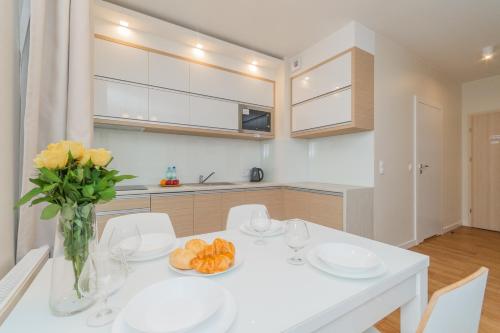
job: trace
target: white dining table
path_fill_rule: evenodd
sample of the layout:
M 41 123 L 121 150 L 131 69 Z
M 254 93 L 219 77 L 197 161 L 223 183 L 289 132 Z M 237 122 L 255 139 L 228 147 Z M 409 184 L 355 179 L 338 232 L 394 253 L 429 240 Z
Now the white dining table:
M 377 254 L 385 263 L 388 269 L 384 275 L 373 279 L 357 280 L 337 277 L 319 270 L 308 263 L 298 266 L 288 264 L 286 260 L 292 253 L 281 236 L 267 239 L 267 245 L 261 246 L 253 244 L 254 238 L 236 230 L 219 232 L 178 239 L 181 245 L 189 238 L 201 238 L 209 240 L 219 237 L 233 241 L 237 248 L 237 255 L 244 255 L 244 263 L 233 270 L 210 278 L 225 287 L 235 298 L 237 305 L 237 315 L 229 332 L 247 333 L 284 332 L 363 332 L 396 309 L 401 308 L 401 332 L 415 332 L 417 326 L 427 302 L 427 279 L 429 258 L 424 255 L 312 223 L 308 223 L 311 236 L 310 244 L 302 251 L 304 255 L 314 246 L 323 242 L 343 242 L 367 248 Z M 57 317 L 51 314 L 48 303 L 51 277 L 51 260 L 49 260 L 5 322 L 0 328 L 0 332 L 98 333 L 111 331 L 111 324 L 97 329 L 86 326 L 86 318 L 101 305 L 96 305 L 85 311 L 69 317 Z M 148 262 L 132 263 L 134 269 L 121 289 L 108 300 L 110 305 L 123 308 L 132 297 L 145 287 L 163 280 L 183 276 L 168 268 L 168 256 Z

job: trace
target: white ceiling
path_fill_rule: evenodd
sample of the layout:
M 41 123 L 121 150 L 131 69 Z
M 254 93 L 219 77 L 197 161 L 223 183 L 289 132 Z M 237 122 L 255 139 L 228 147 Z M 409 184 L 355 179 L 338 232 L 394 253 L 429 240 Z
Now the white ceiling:
M 246 47 L 281 58 L 294 55 L 337 30 L 351 20 L 356 20 L 369 28 L 390 38 L 411 50 L 445 73 L 461 81 L 468 81 L 494 75 L 500 74 L 500 0 L 298 0 L 107 0 L 113 3 Z M 496 57 L 487 63 L 480 62 L 482 48 L 488 45 L 496 45 Z

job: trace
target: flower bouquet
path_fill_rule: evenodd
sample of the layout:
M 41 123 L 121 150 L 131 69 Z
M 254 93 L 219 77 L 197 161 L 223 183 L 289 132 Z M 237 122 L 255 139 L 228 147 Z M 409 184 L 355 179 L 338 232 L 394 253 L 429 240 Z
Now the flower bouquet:
M 105 149 L 86 149 L 81 143 L 72 141 L 61 141 L 50 145 L 33 159 L 37 169 L 37 176 L 29 180 L 36 186 L 21 198 L 17 204 L 17 208 L 31 201 L 31 205 L 42 203 L 46 204 L 41 213 L 41 219 L 47 220 L 55 217 L 59 214 L 56 236 L 56 246 L 61 243 L 64 250 L 63 255 L 54 254 L 52 273 L 51 298 L 50 303 L 52 311 L 58 315 L 69 315 L 80 311 L 91 305 L 93 301 L 82 296 L 78 286 L 79 279 L 90 252 L 97 242 L 97 230 L 94 206 L 98 203 L 104 203 L 113 199 L 116 195 L 115 184 L 123 180 L 136 178 L 130 175 L 119 175 L 117 170 L 109 170 L 108 166 L 112 159 L 111 153 Z

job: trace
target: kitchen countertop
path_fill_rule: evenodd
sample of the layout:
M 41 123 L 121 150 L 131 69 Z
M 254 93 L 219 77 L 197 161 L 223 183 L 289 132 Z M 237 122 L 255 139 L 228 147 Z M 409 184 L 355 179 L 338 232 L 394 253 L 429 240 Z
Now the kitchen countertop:
M 363 189 L 367 189 L 372 187 L 366 187 L 347 185 L 326 183 L 314 182 L 293 182 L 289 183 L 271 182 L 233 182 L 229 185 L 213 185 L 209 186 L 205 185 L 195 185 L 197 184 L 184 185 L 177 187 L 161 187 L 158 185 L 146 185 L 147 189 L 145 190 L 139 190 L 117 191 L 117 196 L 124 195 L 151 194 L 178 193 L 186 192 L 219 191 L 245 189 L 253 189 L 279 187 L 286 187 L 296 189 L 310 190 L 342 194 L 349 190 Z

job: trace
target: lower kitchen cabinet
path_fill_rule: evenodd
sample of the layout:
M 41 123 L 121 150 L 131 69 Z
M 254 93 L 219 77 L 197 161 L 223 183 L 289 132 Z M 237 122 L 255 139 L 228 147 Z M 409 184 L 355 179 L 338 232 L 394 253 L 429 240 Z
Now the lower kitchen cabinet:
M 283 194 L 285 210 L 285 219 L 299 218 L 322 225 L 340 230 L 344 230 L 343 221 L 343 197 L 334 195 L 306 191 L 284 189 Z
M 343 230 L 343 198 L 339 196 L 315 193 L 308 193 L 310 211 L 309 216 L 309 221 L 325 226 L 337 229 L 338 230 Z
M 309 199 L 309 192 L 284 189 L 283 192 L 284 214 L 284 218 L 287 219 L 297 218 L 307 220 L 310 215 L 310 208 L 308 203 Z
M 165 213 L 168 214 L 171 220 L 177 237 L 181 237 L 193 235 L 194 231 L 193 209 L 194 205 L 194 195 L 190 194 L 160 194 L 151 196 L 151 212 Z
M 283 203 L 282 190 L 278 188 L 279 189 L 266 189 L 252 190 L 246 191 L 246 198 L 247 203 L 252 204 L 262 204 L 266 206 L 271 217 L 275 219 L 279 220 L 283 219 Z
M 225 227 L 225 223 L 223 227 L 222 199 L 222 193 L 208 193 L 198 194 L 198 193 L 194 195 L 194 235 L 213 232 L 223 230 Z
M 154 212 L 167 213 L 170 217 L 177 236 L 182 237 L 219 231 L 225 229 L 228 212 L 232 207 L 245 204 L 262 204 L 266 206 L 272 218 L 279 220 L 298 218 L 332 228 L 371 238 L 373 237 L 373 202 L 372 189 L 354 189 L 336 193 L 303 189 L 295 189 L 287 187 L 273 187 L 275 188 L 244 189 L 221 191 L 207 191 L 118 196 L 115 200 L 107 204 L 96 206 L 99 236 L 108 219 L 117 216 L 142 212 Z
M 96 217 L 98 236 L 99 239 L 103 231 L 108 220 L 114 217 L 131 214 L 139 213 L 150 212 L 150 194 L 144 195 L 129 195 L 119 196 L 110 202 L 103 204 L 96 205 Z

